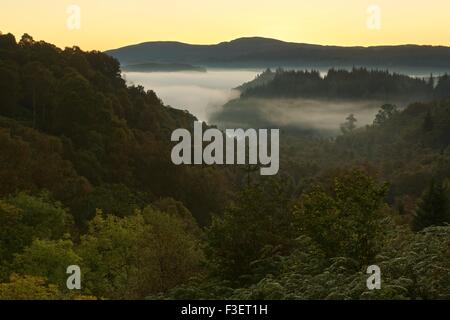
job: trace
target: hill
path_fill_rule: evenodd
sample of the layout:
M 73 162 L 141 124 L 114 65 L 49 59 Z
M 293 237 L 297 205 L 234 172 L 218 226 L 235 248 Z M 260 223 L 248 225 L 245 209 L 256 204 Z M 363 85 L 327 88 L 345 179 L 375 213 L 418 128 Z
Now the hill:
M 279 66 L 286 67 L 303 67 L 307 66 L 328 68 L 341 66 L 350 67 L 355 66 L 378 67 L 445 69 L 450 71 L 450 48 L 441 46 L 397 45 L 397 46 L 349 47 L 327 46 L 288 42 L 272 39 L 257 37 L 248 37 L 211 45 L 198 45 L 167 41 L 147 42 L 106 51 L 105 53 L 118 59 L 122 65 L 153 62 L 158 63 L 184 63 L 206 67 L 275 67 Z
M 211 169 L 176 167 L 170 160 L 171 143 L 170 138 L 172 131 L 178 128 L 191 129 L 196 118 L 192 114 L 165 106 L 153 91 L 147 91 L 141 86 L 127 86 L 121 77 L 120 62 L 98 51 L 85 52 L 76 47 L 61 49 L 42 41 L 35 41 L 28 35 L 24 35 L 18 43 L 12 34 L 0 35 L 0 144 L 2 152 L 0 156 L 0 197 L 7 196 L 18 191 L 26 191 L 34 194 L 45 190 L 70 209 L 78 226 L 82 228 L 95 213 L 96 208 L 120 215 L 131 212 L 161 197 L 171 197 L 183 202 L 202 224 L 208 221 L 210 212 L 219 210 L 220 198 L 207 196 L 208 190 L 225 187 L 226 183 L 212 184 L 203 191 L 202 186 L 222 176 L 221 172 Z

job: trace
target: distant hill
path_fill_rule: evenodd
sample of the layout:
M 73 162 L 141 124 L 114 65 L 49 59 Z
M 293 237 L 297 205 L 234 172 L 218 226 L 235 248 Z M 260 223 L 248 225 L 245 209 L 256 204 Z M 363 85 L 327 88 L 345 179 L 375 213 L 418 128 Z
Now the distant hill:
M 213 45 L 196 45 L 169 41 L 147 42 L 106 51 L 105 53 L 118 59 L 122 65 L 149 63 L 179 63 L 195 65 L 206 67 L 256 67 L 261 68 L 282 66 L 283 67 L 321 67 L 325 68 L 341 66 L 358 66 L 392 68 L 424 68 L 442 70 L 450 70 L 450 48 L 442 46 L 424 46 L 414 45 L 354 47 L 325 46 L 299 43 L 285 42 L 280 40 L 257 37 L 241 38 L 228 42 L 224 42 Z
M 181 71 L 202 72 L 206 72 L 206 68 L 194 66 L 189 64 L 173 63 L 143 63 L 141 64 L 134 64 L 130 65 L 122 66 L 122 70 L 126 71 L 137 72 L 176 72 Z

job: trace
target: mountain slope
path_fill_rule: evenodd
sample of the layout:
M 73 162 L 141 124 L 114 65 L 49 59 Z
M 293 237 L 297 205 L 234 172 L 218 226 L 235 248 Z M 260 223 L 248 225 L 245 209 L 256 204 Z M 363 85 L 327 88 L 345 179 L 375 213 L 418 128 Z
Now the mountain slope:
M 105 53 L 118 59 L 122 65 L 151 62 L 166 63 L 183 63 L 199 65 L 206 67 L 249 67 L 304 66 L 329 67 L 358 65 L 372 67 L 409 67 L 444 68 L 450 70 L 450 48 L 441 46 L 421 46 L 415 45 L 355 47 L 324 46 L 280 41 L 280 40 L 256 37 L 238 39 L 213 45 L 196 45 L 177 42 L 147 42 L 106 51 Z
M 170 154 L 173 144 L 170 138 L 172 131 L 179 128 L 191 129 L 196 118 L 191 114 L 165 106 L 152 90 L 147 91 L 141 86 L 128 86 L 122 78 L 118 61 L 97 51 L 85 52 L 75 47 L 62 50 L 46 42 L 34 40 L 25 34 L 18 43 L 12 34 L 0 35 L 0 199 L 22 190 L 36 195 L 43 191 L 50 192 L 54 198 L 70 209 L 78 226 L 85 227 L 88 220 L 94 216 L 96 207 L 109 214 L 125 215 L 160 198 L 171 197 L 183 202 L 200 222 L 207 223 L 211 212 L 218 211 L 226 180 L 220 171 L 210 168 L 176 166 L 171 162 Z M 210 190 L 215 190 L 217 196 L 208 197 Z

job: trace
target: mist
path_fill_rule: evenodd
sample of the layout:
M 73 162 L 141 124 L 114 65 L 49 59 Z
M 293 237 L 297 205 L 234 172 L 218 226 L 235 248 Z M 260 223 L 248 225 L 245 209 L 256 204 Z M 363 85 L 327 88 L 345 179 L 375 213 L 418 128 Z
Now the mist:
M 220 108 L 216 109 L 216 113 L 212 115 L 211 121 L 221 127 L 271 127 L 286 128 L 307 131 L 314 131 L 328 135 L 334 135 L 340 132 L 340 124 L 345 122 L 346 117 L 350 114 L 354 114 L 358 122 L 355 124 L 359 127 L 373 123 L 375 116 L 379 109 L 385 102 L 377 101 L 341 101 L 319 100 L 297 99 L 272 99 L 250 98 L 248 99 L 238 99 L 232 101 Z
M 252 80 L 261 70 L 213 70 L 205 72 L 152 72 L 148 73 L 134 72 L 124 72 L 124 76 L 128 84 L 142 85 L 148 90 L 153 90 L 163 101 L 163 103 L 172 107 L 183 110 L 187 110 L 201 121 L 208 121 L 212 113 L 218 108 L 239 96 L 239 92 L 232 89 L 246 82 Z
M 253 98 L 239 99 L 240 92 L 233 89 L 248 81 L 253 80 L 260 70 L 213 69 L 206 72 L 123 72 L 128 84 L 142 85 L 149 90 L 154 90 L 164 103 L 178 109 L 187 110 L 200 120 L 224 128 L 286 128 L 303 131 L 312 131 L 326 135 L 337 135 L 340 131 L 340 125 L 349 114 L 354 114 L 358 121 L 356 125 L 361 127 L 372 123 L 379 108 L 388 101 L 339 101 L 304 99 L 275 99 Z

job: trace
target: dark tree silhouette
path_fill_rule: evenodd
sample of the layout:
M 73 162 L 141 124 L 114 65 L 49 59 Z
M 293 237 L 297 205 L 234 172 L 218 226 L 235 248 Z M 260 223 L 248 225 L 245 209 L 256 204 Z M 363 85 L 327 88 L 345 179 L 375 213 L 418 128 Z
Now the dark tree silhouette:
M 450 222 L 450 205 L 448 191 L 444 183 L 444 182 L 433 179 L 430 184 L 429 188 L 424 193 L 415 214 L 413 221 L 413 230 L 418 231 L 431 226 L 440 226 Z

